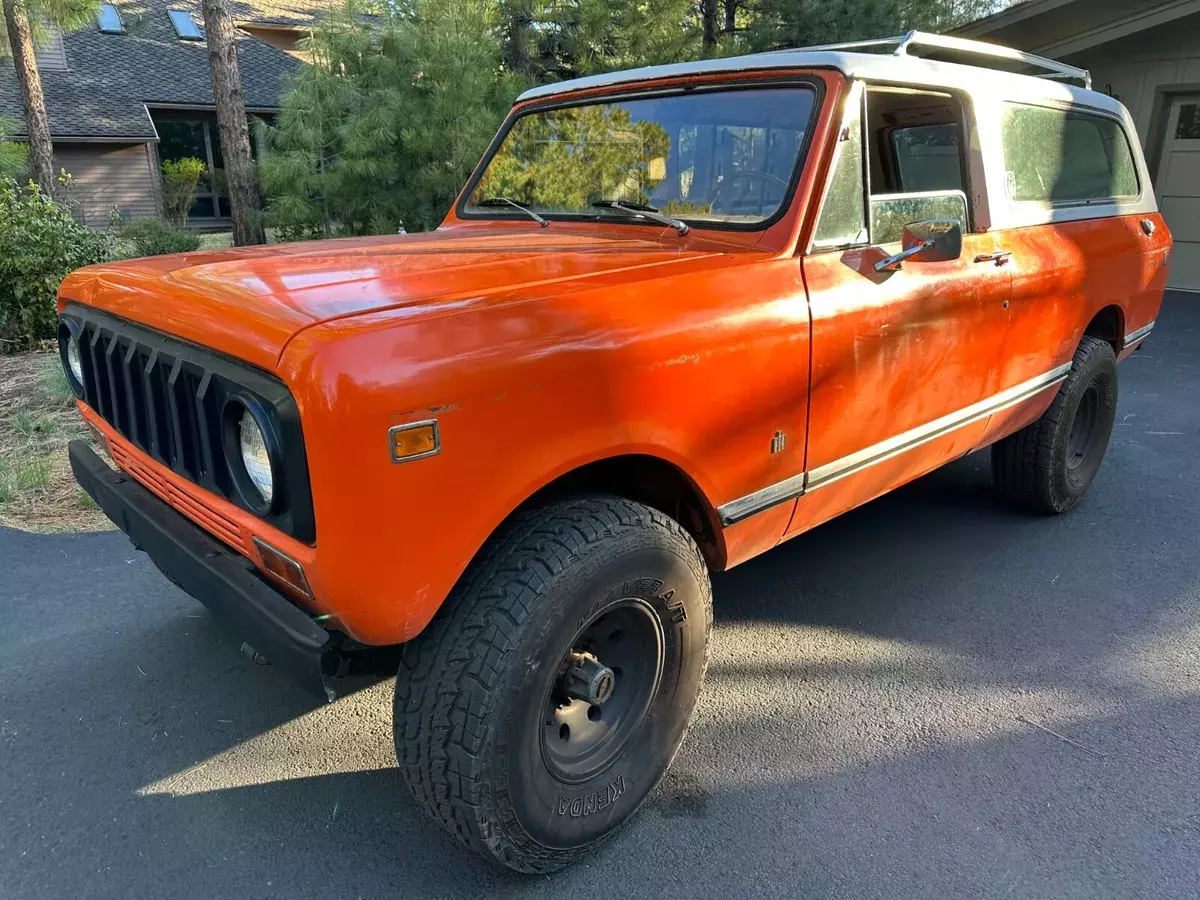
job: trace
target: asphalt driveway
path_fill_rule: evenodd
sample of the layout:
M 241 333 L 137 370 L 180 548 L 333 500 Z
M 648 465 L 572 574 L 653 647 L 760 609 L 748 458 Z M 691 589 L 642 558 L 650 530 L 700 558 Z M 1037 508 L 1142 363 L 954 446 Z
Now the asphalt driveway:
M 197 604 L 177 591 L 119 533 L 40 536 L 0 529 L 0 898 L 167 897 L 581 897 L 1036 898 L 1196 898 L 1200 888 L 1200 299 L 1174 295 L 1142 350 L 1122 367 L 1118 422 L 1106 462 L 1084 506 L 1065 518 L 1035 518 L 1008 509 L 989 492 L 985 454 L 961 461 L 717 579 L 714 657 L 695 727 L 667 780 L 636 820 L 599 857 L 553 878 L 512 877 L 459 851 L 409 803 L 393 767 L 388 681 L 324 707 L 237 653 L 238 644 Z

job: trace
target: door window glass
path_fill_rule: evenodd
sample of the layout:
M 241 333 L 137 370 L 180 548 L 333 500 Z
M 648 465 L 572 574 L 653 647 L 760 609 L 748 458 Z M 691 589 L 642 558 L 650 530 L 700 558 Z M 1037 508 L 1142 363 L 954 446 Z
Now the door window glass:
M 1078 204 L 1136 196 L 1139 192 L 1138 179 L 1129 142 L 1120 123 L 1107 117 L 1068 110 L 1006 103 L 1002 124 L 1002 142 L 1006 165 L 1006 188 L 1010 201 L 1056 204 Z
M 954 220 L 965 234 L 969 229 L 969 212 L 967 198 L 963 190 L 965 163 L 963 152 L 964 115 L 962 103 L 951 94 L 872 86 L 867 93 L 867 127 L 871 157 L 868 161 L 870 176 L 870 219 L 871 241 L 877 245 L 900 241 L 906 225 L 932 220 Z

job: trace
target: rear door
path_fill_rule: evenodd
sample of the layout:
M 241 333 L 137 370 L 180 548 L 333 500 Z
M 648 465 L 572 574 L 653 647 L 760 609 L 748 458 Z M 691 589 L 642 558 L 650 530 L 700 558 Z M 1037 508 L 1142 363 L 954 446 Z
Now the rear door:
M 858 88 L 865 105 L 848 112 L 831 181 L 803 269 L 812 315 L 812 366 L 807 457 L 807 486 L 787 533 L 793 535 L 919 475 L 970 449 L 980 438 L 987 414 L 978 408 L 996 389 L 995 372 L 1006 328 L 1010 278 L 1003 247 L 994 236 L 973 231 L 968 199 L 973 164 L 967 153 L 972 122 L 966 98 L 950 93 L 880 87 Z M 901 249 L 901 233 L 905 223 L 956 218 L 964 232 L 962 254 L 956 259 L 937 261 L 908 260 L 896 271 L 878 272 L 875 264 Z

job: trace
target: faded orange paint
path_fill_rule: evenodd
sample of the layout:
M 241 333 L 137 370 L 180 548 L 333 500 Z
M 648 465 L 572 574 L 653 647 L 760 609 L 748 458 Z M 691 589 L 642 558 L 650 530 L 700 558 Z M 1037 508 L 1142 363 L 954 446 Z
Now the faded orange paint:
M 59 300 L 89 304 L 256 365 L 282 379 L 296 399 L 305 439 L 318 539 L 308 547 L 181 478 L 136 450 L 81 403 L 85 418 L 137 462 L 135 477 L 149 467 L 164 479 L 156 492 L 210 531 L 207 508 L 235 524 L 237 549 L 254 559 L 251 538 L 260 537 L 301 561 L 315 597 L 313 608 L 351 636 L 367 643 L 395 643 L 419 634 L 487 538 L 512 511 L 546 485 L 588 463 L 625 455 L 646 455 L 673 465 L 698 492 L 716 538 L 709 560 L 720 568 L 743 560 L 999 435 L 984 419 L 849 477 L 722 528 L 717 507 L 958 409 L 1067 359 L 1094 310 L 1114 302 L 1131 328 L 1153 319 L 1166 274 L 1146 261 L 1170 242 L 1160 218 L 1156 239 L 1141 242 L 1122 220 L 966 236 L 959 261 L 912 264 L 883 277 L 871 269 L 879 249 L 801 256 L 832 153 L 845 82 L 839 73 L 821 70 L 824 97 L 797 189 L 783 217 L 760 232 L 724 232 L 696 225 L 689 234 L 617 222 L 556 222 L 546 230 L 517 221 L 464 221 L 450 214 L 438 232 L 158 258 L 84 269 L 64 281 Z M 443 450 L 436 456 L 399 466 L 389 460 L 388 428 L 429 418 L 438 419 Z M 1005 432 L 1037 417 L 1050 392 L 1007 413 Z M 1008 266 L 973 262 L 976 254 L 1012 249 Z M 1125 252 L 1134 277 L 1119 263 L 1094 266 L 1097 254 Z M 1048 316 L 1031 305 L 1038 292 L 1057 297 Z M 688 80 L 743 81 L 754 76 L 743 73 Z M 788 436 L 782 450 L 770 452 L 778 431 Z M 1064 264 L 1048 275 L 1047 256 Z

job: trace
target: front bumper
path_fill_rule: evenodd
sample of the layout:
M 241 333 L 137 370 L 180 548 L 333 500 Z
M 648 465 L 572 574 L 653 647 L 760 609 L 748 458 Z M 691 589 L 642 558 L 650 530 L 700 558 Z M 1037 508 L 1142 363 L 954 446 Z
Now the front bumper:
M 76 480 L 118 527 L 181 587 L 234 629 L 234 633 L 309 690 L 330 701 L 336 696 L 329 679 L 339 669 L 339 655 L 334 636 L 260 577 L 252 562 L 212 538 L 128 476 L 111 468 L 82 440 L 69 443 L 69 458 Z

